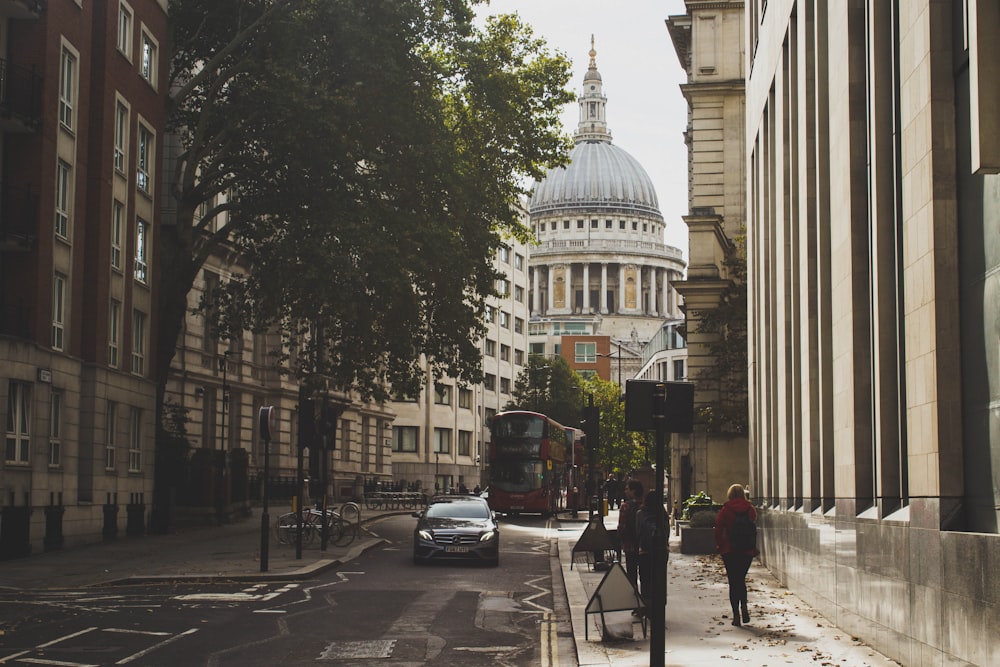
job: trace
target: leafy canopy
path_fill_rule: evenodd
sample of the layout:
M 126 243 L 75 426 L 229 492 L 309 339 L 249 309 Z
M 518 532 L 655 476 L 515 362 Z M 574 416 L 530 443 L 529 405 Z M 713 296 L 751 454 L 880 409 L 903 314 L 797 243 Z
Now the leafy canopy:
M 542 355 L 530 355 L 527 364 L 517 376 L 511 399 L 505 409 L 510 410 L 516 409 L 529 410 L 545 414 L 567 427 L 579 427 L 582 417 L 583 397 L 582 378 L 571 368 L 566 360 L 560 356 L 547 357 Z
M 495 17 L 481 27 L 473 24 L 472 0 L 173 0 L 170 6 L 172 53 L 170 124 L 181 140 L 169 184 L 177 204 L 177 227 L 164 235 L 164 270 L 168 285 L 163 314 L 169 323 L 183 317 L 180 301 L 206 257 L 230 241 L 252 269 L 225 287 L 224 330 L 280 328 L 300 344 L 293 367 L 300 377 L 326 376 L 338 387 L 382 399 L 386 383 L 410 392 L 422 381 L 421 357 L 427 360 L 433 373 L 475 383 L 482 375 L 477 341 L 483 332 L 487 298 L 494 294 L 497 275 L 491 261 L 501 244 L 531 236 L 515 211 L 528 183 L 567 158 L 568 140 L 560 130 L 559 111 L 570 100 L 568 59 L 553 52 L 514 16 Z

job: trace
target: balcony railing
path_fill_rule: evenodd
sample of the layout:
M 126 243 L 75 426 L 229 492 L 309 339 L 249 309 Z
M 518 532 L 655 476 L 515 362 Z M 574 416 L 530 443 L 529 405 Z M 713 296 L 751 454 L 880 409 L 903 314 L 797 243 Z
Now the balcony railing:
M 0 113 L 5 118 L 11 118 L 19 120 L 24 123 L 27 129 L 35 129 L 41 123 L 41 107 L 42 77 L 35 73 L 34 68 L 26 68 L 12 64 L 6 59 L 0 58 Z
M 34 248 L 38 233 L 39 195 L 27 187 L 10 185 L 6 183 L 0 183 L 0 251 L 27 252 Z

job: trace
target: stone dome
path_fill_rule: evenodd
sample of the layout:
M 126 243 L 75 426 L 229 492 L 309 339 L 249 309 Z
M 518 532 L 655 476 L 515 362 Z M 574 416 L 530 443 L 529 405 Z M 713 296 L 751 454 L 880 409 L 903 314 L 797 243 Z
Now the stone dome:
M 605 209 L 654 217 L 662 220 L 657 197 L 651 179 L 636 158 L 608 141 L 586 141 L 578 143 L 571 151 L 569 165 L 550 170 L 544 179 L 535 185 L 529 204 L 529 214 L 535 216 L 565 209 Z

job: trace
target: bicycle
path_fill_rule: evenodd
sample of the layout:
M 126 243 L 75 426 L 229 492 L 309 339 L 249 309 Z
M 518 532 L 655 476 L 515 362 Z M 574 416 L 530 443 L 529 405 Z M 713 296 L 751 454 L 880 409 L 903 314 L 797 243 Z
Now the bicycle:
M 322 537 L 322 532 L 325 522 L 327 533 L 328 541 L 338 544 L 344 541 L 345 525 L 339 513 L 332 510 L 326 510 L 325 515 L 323 511 L 315 508 L 305 508 L 302 512 L 302 545 L 310 544 L 318 534 Z M 291 512 L 280 515 L 276 520 L 275 527 L 275 533 L 278 543 L 286 545 L 295 544 L 298 536 L 299 520 L 296 512 Z M 351 536 L 343 545 L 349 544 L 354 538 L 353 532 Z

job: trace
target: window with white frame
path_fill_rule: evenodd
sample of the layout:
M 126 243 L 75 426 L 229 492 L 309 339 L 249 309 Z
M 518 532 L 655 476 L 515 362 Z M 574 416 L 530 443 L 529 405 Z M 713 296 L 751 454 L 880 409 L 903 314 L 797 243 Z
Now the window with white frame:
M 118 368 L 119 363 L 120 336 L 121 328 L 121 319 L 122 305 L 120 301 L 112 298 L 110 301 L 109 312 L 108 347 L 108 363 L 110 367 Z
M 50 395 L 49 434 L 49 458 L 48 465 L 54 467 L 61 466 L 61 430 L 63 397 L 61 392 L 53 390 Z
M 574 357 L 575 363 L 596 363 L 596 342 L 577 342 L 575 345 L 575 355 Z
M 142 409 L 135 407 L 131 407 L 129 419 L 129 437 L 128 472 L 141 472 L 141 467 L 142 459 L 141 455 L 142 435 L 142 426 L 141 422 L 142 414 Z
M 506 329 L 510 329 L 510 314 L 500 309 L 499 314 L 499 323 L 502 328 Z
M 678 359 L 673 361 L 673 379 L 678 381 L 683 380 L 685 376 L 684 361 L 683 359 Z
M 145 349 L 146 331 L 146 314 L 138 310 L 133 311 L 132 333 L 131 372 L 140 376 L 144 374 Z
M 147 260 L 148 254 L 147 250 L 148 240 L 148 223 L 141 218 L 137 218 L 136 223 L 136 236 L 135 251 L 134 274 L 135 280 L 142 283 L 147 283 L 148 267 Z
M 464 456 L 469 456 L 471 452 L 472 431 L 468 431 L 460 430 L 458 433 L 458 454 Z
M 504 245 L 498 249 L 498 253 L 500 261 L 510 264 L 510 255 L 511 251 L 508 246 Z
M 497 280 L 497 291 L 500 297 L 504 297 L 509 296 L 510 292 L 510 282 L 506 279 L 502 278 Z
M 140 74 L 145 79 L 155 88 L 157 84 L 156 80 L 157 68 L 157 54 L 158 46 L 156 42 L 150 34 L 143 30 L 141 37 L 141 51 Z
M 70 221 L 71 183 L 72 167 L 67 163 L 58 159 L 56 173 L 55 204 L 55 218 L 54 223 L 55 233 L 59 238 L 67 239 Z
M 62 350 L 64 345 L 65 314 L 66 310 L 66 288 L 67 279 L 64 274 L 57 272 L 54 274 L 53 287 L 52 316 L 51 329 L 51 344 L 54 350 Z
M 434 428 L 434 436 L 433 449 L 434 453 L 451 453 L 451 430 L 446 428 Z
M 119 101 L 116 105 L 114 132 L 114 169 L 120 173 L 124 174 L 126 163 L 128 139 L 129 110 L 127 106 Z
M 31 409 L 31 387 L 29 383 L 11 380 L 8 386 L 8 405 L 6 417 L 6 432 L 5 463 L 29 464 Z
M 75 125 L 75 102 L 77 86 L 77 58 L 75 54 L 64 46 L 61 51 L 60 62 L 59 105 L 59 120 L 62 126 L 72 130 Z
M 105 454 L 105 470 L 114 470 L 116 466 L 117 424 L 117 402 L 108 400 L 107 404 L 106 413 L 106 431 Z
M 113 269 L 121 271 L 124 221 L 125 209 L 124 204 L 117 200 L 113 200 L 112 209 L 111 242 L 111 265 Z
M 519 270 L 523 270 L 524 260 L 524 256 L 519 253 L 515 254 L 515 259 L 514 263 L 515 269 Z
M 153 135 L 141 122 L 138 126 L 137 155 L 137 186 L 139 190 L 147 194 L 151 193 L 151 173 L 153 161 Z
M 393 426 L 393 431 L 392 450 L 395 452 L 416 452 L 417 448 L 419 429 L 417 426 Z
M 452 399 L 452 387 L 449 385 L 439 384 L 435 383 L 435 404 L 444 405 L 451 405 Z
M 117 48 L 122 53 L 131 61 L 132 55 L 131 47 L 132 41 L 132 36 L 133 14 L 129 5 L 123 1 L 120 1 L 119 6 Z

